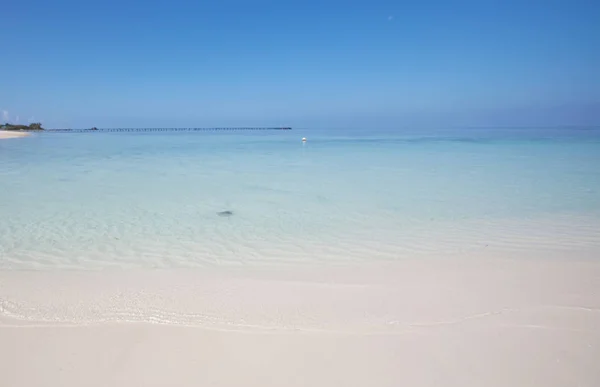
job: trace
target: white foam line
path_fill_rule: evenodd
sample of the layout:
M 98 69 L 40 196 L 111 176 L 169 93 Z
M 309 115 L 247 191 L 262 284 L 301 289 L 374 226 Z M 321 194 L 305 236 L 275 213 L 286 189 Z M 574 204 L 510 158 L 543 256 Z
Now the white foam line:
M 413 327 L 425 327 L 445 325 L 450 325 L 459 324 L 465 322 L 469 320 L 473 320 L 480 319 L 503 314 L 509 312 L 519 312 L 523 309 L 517 309 L 505 308 L 501 310 L 486 312 L 467 316 L 459 318 L 448 320 L 429 322 L 417 323 L 401 324 Z
M 598 334 L 599 332 L 596 330 L 588 330 L 576 329 L 561 327 L 557 327 L 541 325 L 529 324 L 500 324 L 499 327 L 512 328 L 535 329 L 551 330 L 558 331 L 574 332 L 583 333 L 594 333 Z
M 22 328 L 59 327 L 75 327 L 98 326 L 106 324 L 144 324 L 174 326 L 207 329 L 221 331 L 231 331 L 240 332 L 249 330 L 253 331 L 274 332 L 288 332 L 292 331 L 310 333 L 368 334 L 399 334 L 414 333 L 414 328 L 422 328 L 460 324 L 472 320 L 478 320 L 497 316 L 508 313 L 516 313 L 538 309 L 565 309 L 574 311 L 593 312 L 600 312 L 600 309 L 596 309 L 576 306 L 546 305 L 535 306 L 527 308 L 504 308 L 500 310 L 485 312 L 447 320 L 427 322 L 403 323 L 397 320 L 389 321 L 386 325 L 395 325 L 409 329 L 401 331 L 380 332 L 376 330 L 369 332 L 358 330 L 323 329 L 313 328 L 258 325 L 254 324 L 245 324 L 223 321 L 218 321 L 218 318 L 196 314 L 184 314 L 159 310 L 151 307 L 149 316 L 139 315 L 126 311 L 113 311 L 109 316 L 91 321 L 72 322 L 56 320 L 30 319 L 23 315 L 10 312 L 3 306 L 9 302 L 0 299 L 0 314 L 8 318 L 20 321 L 34 322 L 34 324 L 0 324 L 0 328 L 5 327 Z M 501 324 L 501 326 L 512 327 L 553 329 L 582 332 L 599 332 L 529 324 Z M 197 323 L 185 322 L 167 317 L 183 317 L 196 319 Z M 219 326 L 228 326 L 228 328 L 219 328 Z M 198 319 L 201 315 L 205 321 Z
M 591 312 L 600 312 L 600 308 L 591 308 L 587 307 L 575 306 L 551 305 L 547 305 L 545 306 L 541 306 L 545 308 L 550 308 L 563 309 L 580 311 Z

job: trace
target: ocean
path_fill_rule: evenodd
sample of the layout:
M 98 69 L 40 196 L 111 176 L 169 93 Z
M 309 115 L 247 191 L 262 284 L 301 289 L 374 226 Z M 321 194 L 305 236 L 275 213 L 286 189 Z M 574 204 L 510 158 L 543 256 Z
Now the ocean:
M 80 270 L 241 266 L 322 265 L 379 261 L 393 261 L 417 257 L 487 256 L 552 259 L 565 259 L 570 256 L 595 260 L 600 247 L 600 130 L 592 128 L 554 128 L 418 130 L 363 130 L 296 129 L 289 131 L 242 132 L 78 133 L 40 133 L 27 138 L 0 141 L 0 270 Z

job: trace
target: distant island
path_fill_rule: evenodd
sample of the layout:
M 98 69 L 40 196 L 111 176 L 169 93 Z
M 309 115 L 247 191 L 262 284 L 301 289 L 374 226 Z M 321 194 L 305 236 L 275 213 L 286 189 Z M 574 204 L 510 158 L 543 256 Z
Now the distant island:
M 9 130 L 13 131 L 26 130 L 44 130 L 41 123 L 32 123 L 28 125 L 16 125 L 7 123 L 3 125 L 0 125 L 0 130 Z

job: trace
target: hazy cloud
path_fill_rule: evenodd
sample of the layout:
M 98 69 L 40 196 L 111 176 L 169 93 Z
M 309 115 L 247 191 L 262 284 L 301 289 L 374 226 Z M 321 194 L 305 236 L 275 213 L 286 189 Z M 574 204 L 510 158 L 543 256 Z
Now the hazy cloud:
M 391 15 L 389 16 L 388 17 L 388 21 L 391 21 L 395 18 L 393 17 L 395 16 Z
M 18 115 L 17 115 L 15 119 L 15 123 L 18 124 L 20 119 Z
M 2 113 L 2 119 L 3 123 L 4 123 L 8 122 L 9 118 L 9 112 L 7 110 L 3 110 Z
M 32 116 L 30 117 L 29 117 L 27 121 L 29 122 L 27 123 L 33 123 L 35 122 L 35 118 L 36 117 Z

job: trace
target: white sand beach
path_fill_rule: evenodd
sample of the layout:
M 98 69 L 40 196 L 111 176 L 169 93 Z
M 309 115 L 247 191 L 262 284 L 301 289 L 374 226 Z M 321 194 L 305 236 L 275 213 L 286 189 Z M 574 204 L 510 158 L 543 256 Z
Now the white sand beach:
M 391 264 L 330 266 L 322 268 L 164 270 L 75 272 L 0 272 L 0 373 L 3 385 L 14 387 L 27 386 L 285 386 L 591 386 L 600 386 L 600 371 L 596 365 L 600 355 L 600 264 L 594 261 L 473 259 L 408 260 Z
M 600 387 L 600 1 L 357 2 L 227 1 L 148 2 L 50 1 L 8 1 L 1 6 L 0 137 L 0 387 Z
M 31 135 L 30 133 L 24 132 L 10 131 L 6 131 L 0 130 L 0 140 L 3 139 L 8 139 L 26 137 Z

